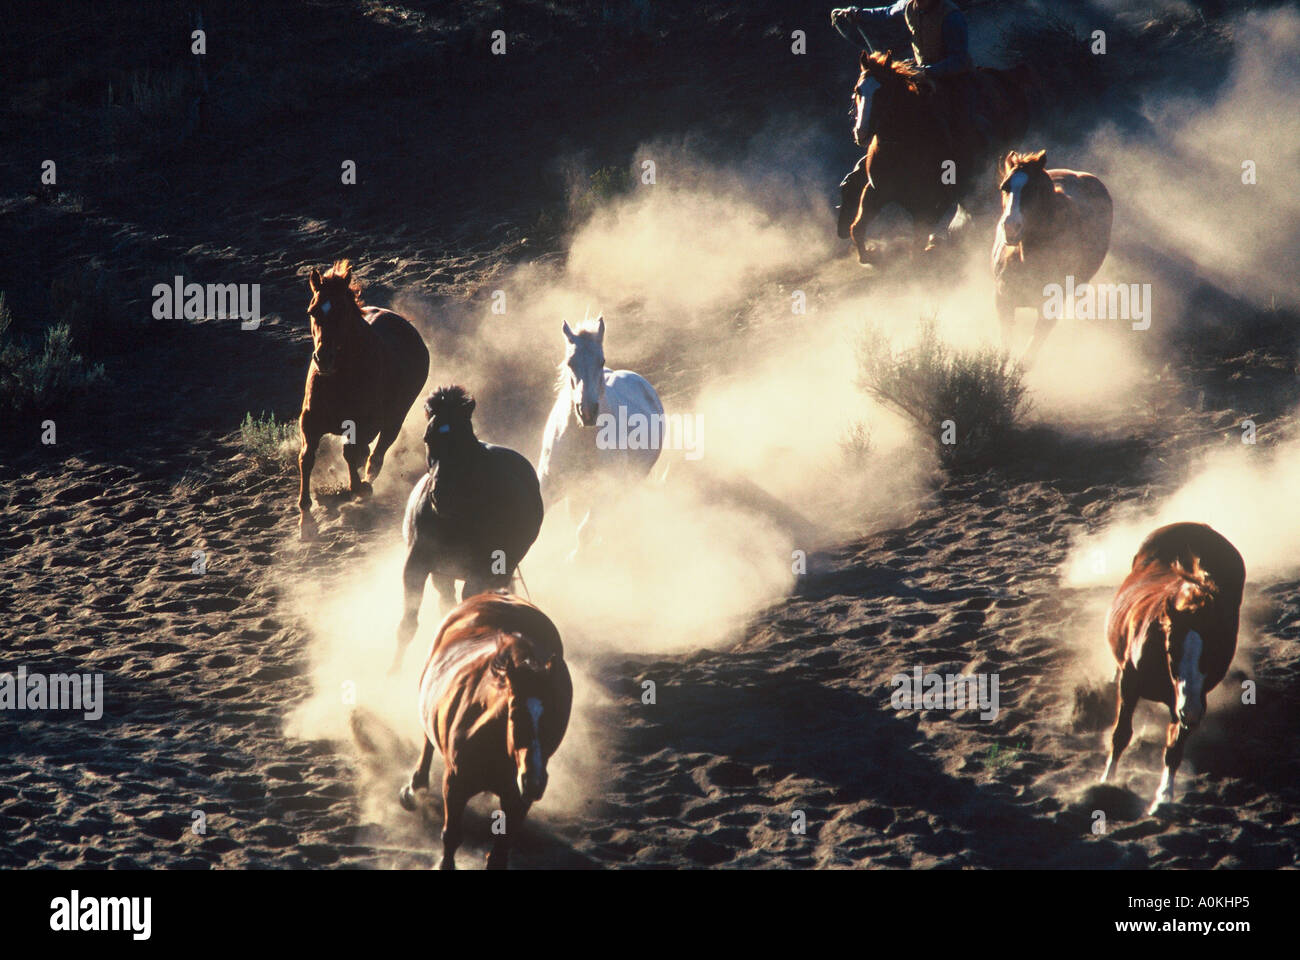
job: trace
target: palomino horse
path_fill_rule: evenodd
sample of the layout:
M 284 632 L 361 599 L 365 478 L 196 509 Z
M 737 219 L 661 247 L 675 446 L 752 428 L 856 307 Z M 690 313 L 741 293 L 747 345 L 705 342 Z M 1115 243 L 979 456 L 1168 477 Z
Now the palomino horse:
M 911 63 L 893 60 L 890 53 L 861 53 L 860 76 L 854 91 L 854 142 L 867 149 L 863 173 L 846 181 L 844 204 L 853 204 L 858 212 L 849 230 L 862 264 L 873 262 L 873 251 L 866 242 L 866 231 L 874 219 L 890 202 L 900 205 L 912 218 L 919 238 L 931 232 L 931 250 L 935 233 L 942 234 L 997 148 L 1021 137 L 1027 129 L 1030 109 L 1027 88 L 1032 82 L 1032 71 L 1023 66 L 1007 70 L 979 68 L 961 78 L 940 80 L 942 84 L 970 84 L 991 143 L 979 143 L 979 130 L 964 123 L 945 123 L 941 111 L 952 113 L 966 109 L 960 97 L 945 96 L 935 81 L 924 78 Z
M 1164 704 L 1169 712 L 1163 777 L 1149 812 L 1172 800 L 1173 782 L 1188 736 L 1205 715 L 1207 693 L 1224 678 L 1235 652 L 1245 573 L 1243 559 L 1229 541 L 1206 524 L 1185 522 L 1163 526 L 1149 535 L 1136 553 L 1130 571 L 1118 589 L 1107 620 L 1107 641 L 1118 668 L 1118 708 L 1109 757 L 1100 782 L 1107 782 L 1131 737 L 1133 712 L 1140 698 Z
M 1108 251 L 1113 211 L 1111 197 L 1102 182 L 1092 174 L 1064 169 L 1045 169 L 1045 151 L 1028 154 L 1009 152 L 1001 164 L 1000 174 L 1003 208 L 992 248 L 992 266 L 995 283 L 995 305 L 1001 324 L 1005 348 L 1011 347 L 1016 307 L 1033 305 L 1039 314 L 1023 362 L 1027 368 L 1034 362 L 1057 318 L 1044 316 L 1045 286 L 1055 283 L 1066 289 L 1068 276 L 1077 284 L 1086 284 L 1099 269 Z
M 317 530 L 311 511 L 310 479 L 320 438 L 324 434 L 351 434 L 343 447 L 352 496 L 368 496 L 381 469 L 386 451 L 396 439 L 409 409 L 426 380 L 430 356 L 419 333 L 407 320 L 389 310 L 364 306 L 348 260 L 338 261 L 323 276 L 313 267 L 309 279 L 312 296 L 308 310 L 314 349 L 309 367 L 299 422 L 301 443 L 298 460 L 300 477 L 300 537 L 310 539 Z M 370 443 L 378 439 L 366 462 Z M 364 462 L 366 474 L 364 481 L 359 473 Z
M 571 712 L 572 687 L 559 633 L 552 621 L 530 602 L 502 592 L 474 595 L 446 615 L 435 638 L 419 685 L 419 710 L 425 737 L 420 764 L 398 797 L 405 810 L 416 809 L 416 791 L 427 788 L 434 745 L 444 760 L 443 790 L 444 812 L 442 869 L 455 869 L 455 853 L 462 840 L 461 819 L 468 800 L 484 791 L 497 794 L 505 820 L 487 860 L 488 868 L 505 868 L 511 839 L 519 830 L 531 805 L 542 797 L 548 782 L 547 763 L 564 737 Z
M 565 321 L 562 329 L 566 342 L 566 354 L 558 369 L 557 397 L 546 424 L 538 470 L 543 499 L 548 506 L 567 496 L 571 508 L 576 497 L 583 496 L 578 482 L 606 480 L 623 486 L 643 480 L 658 460 L 667 423 L 659 396 L 648 380 L 629 370 L 612 371 L 605 366 L 603 339 L 606 324 L 600 315 L 593 326 L 586 323 L 575 333 Z M 591 510 L 589 506 L 580 524 L 578 538 L 580 546 L 590 539 Z
M 444 611 L 455 603 L 455 579 L 464 580 L 462 595 L 467 598 L 483 591 L 509 587 L 513 572 L 539 534 L 544 511 L 537 476 L 529 460 L 512 449 L 478 441 L 471 420 L 476 401 L 460 386 L 439 388 L 425 403 L 428 424 L 425 433 L 429 470 L 415 485 L 408 500 L 403 525 L 407 554 L 403 572 L 404 614 L 398 628 L 397 647 L 390 673 L 395 673 L 416 630 L 426 579 L 431 579 Z

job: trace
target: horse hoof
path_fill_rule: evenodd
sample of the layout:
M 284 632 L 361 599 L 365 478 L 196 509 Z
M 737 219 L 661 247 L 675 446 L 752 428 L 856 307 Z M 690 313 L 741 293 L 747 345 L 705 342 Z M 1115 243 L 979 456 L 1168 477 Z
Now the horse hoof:
M 439 870 L 450 871 L 454 871 L 455 869 L 454 855 L 444 855 L 441 859 L 438 868 Z
M 507 869 L 508 859 L 506 856 L 495 856 L 490 853 L 487 858 L 486 863 L 486 869 L 493 870 L 502 870 Z
M 417 808 L 416 795 L 409 784 L 402 787 L 399 793 L 399 802 L 403 809 L 414 812 Z
M 362 499 L 369 497 L 373 492 L 373 487 L 371 483 L 362 480 L 356 488 L 351 491 L 352 496 Z
M 873 241 L 858 248 L 858 260 L 860 265 L 867 266 L 876 266 L 881 250 L 879 245 Z
M 308 523 L 299 523 L 299 538 L 301 542 L 309 542 L 317 540 L 318 530 L 314 522 Z

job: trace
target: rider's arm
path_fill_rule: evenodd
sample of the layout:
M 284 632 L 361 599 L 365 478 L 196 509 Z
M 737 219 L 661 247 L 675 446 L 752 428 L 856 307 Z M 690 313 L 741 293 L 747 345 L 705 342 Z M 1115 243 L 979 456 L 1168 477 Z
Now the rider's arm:
M 904 9 L 909 0 L 897 0 L 897 2 L 885 6 L 873 7 L 845 7 L 846 17 L 850 23 L 867 32 L 882 28 L 890 27 L 901 21 L 904 15 Z
M 934 78 L 960 72 L 969 68 L 971 64 L 968 42 L 968 31 L 965 17 L 958 11 L 952 11 L 944 20 L 942 26 L 942 37 L 945 54 L 944 59 L 920 69 L 924 76 Z

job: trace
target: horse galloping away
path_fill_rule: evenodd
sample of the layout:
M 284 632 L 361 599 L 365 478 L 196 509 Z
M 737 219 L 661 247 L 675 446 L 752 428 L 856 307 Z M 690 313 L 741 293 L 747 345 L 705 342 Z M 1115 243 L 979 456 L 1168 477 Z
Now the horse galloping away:
M 592 325 L 585 322 L 575 333 L 565 321 L 562 330 L 567 346 L 557 377 L 557 397 L 546 424 L 538 468 L 543 500 L 548 506 L 567 497 L 571 511 L 577 498 L 584 500 L 578 532 L 579 549 L 592 539 L 591 523 L 593 510 L 591 490 L 581 490 L 584 481 L 607 482 L 623 488 L 642 481 L 659 459 L 667 423 L 658 393 L 646 379 L 628 370 L 612 371 L 606 367 L 603 345 L 605 326 L 602 314 Z M 627 426 L 626 437 L 618 432 Z
M 862 264 L 873 263 L 874 251 L 866 242 L 866 232 L 872 221 L 889 203 L 897 203 L 912 217 L 918 239 L 929 234 L 928 250 L 932 250 L 997 150 L 1023 136 L 1028 127 L 1033 71 L 1024 65 L 1007 70 L 979 68 L 959 76 L 936 81 L 923 77 L 912 63 L 892 59 L 891 53 L 861 53 L 860 74 L 852 96 L 854 107 L 853 141 L 867 150 L 861 174 L 846 179 L 844 204 L 853 204 L 857 212 L 849 231 Z M 972 99 L 977 116 L 973 123 L 964 120 Z
M 1207 693 L 1225 677 L 1235 651 L 1246 568 L 1239 553 L 1228 540 L 1205 524 L 1184 522 L 1164 526 L 1151 533 L 1140 546 L 1129 572 L 1116 593 L 1107 621 L 1107 642 L 1118 668 L 1118 707 L 1108 760 L 1100 782 L 1107 782 L 1132 735 L 1132 716 L 1140 698 L 1164 704 L 1169 711 L 1163 778 L 1148 813 L 1155 813 L 1161 803 L 1172 800 L 1173 782 L 1189 735 L 1205 715 Z
M 572 705 L 572 686 L 558 630 L 549 618 L 529 602 L 502 592 L 474 595 L 447 614 L 438 631 L 419 682 L 419 710 L 424 732 L 423 753 L 409 784 L 400 791 L 399 801 L 406 810 L 416 810 L 416 790 L 427 788 L 434 746 L 444 759 L 443 794 L 444 809 L 442 869 L 455 869 L 455 853 L 462 840 L 461 820 L 466 803 L 480 792 L 496 793 L 505 817 L 504 831 L 498 835 L 486 862 L 489 869 L 506 867 L 510 841 L 519 830 L 531 805 L 542 798 L 548 782 L 547 763 L 566 733 Z
M 1097 273 L 1108 251 L 1114 207 L 1105 185 L 1093 174 L 1065 169 L 1046 169 L 1044 150 L 1033 153 L 1008 152 L 1000 167 L 1000 182 L 1003 206 L 992 249 L 992 267 L 995 283 L 995 306 L 1001 323 L 1004 346 L 1010 350 L 1016 307 L 1034 305 L 1038 316 L 1022 363 L 1031 367 L 1057 319 L 1044 316 L 1045 286 L 1054 283 L 1066 289 L 1068 276 L 1074 278 L 1071 287 L 1086 283 Z
M 348 260 L 337 261 L 323 276 L 313 267 L 308 278 L 312 295 L 308 309 L 313 347 L 299 420 L 300 436 L 299 536 L 309 540 L 317 530 L 311 511 L 310 479 L 319 441 L 323 434 L 345 434 L 344 421 L 350 421 L 354 432 L 342 449 L 349 473 L 349 490 L 353 496 L 368 496 L 382 466 L 386 451 L 397 438 L 406 415 L 428 376 L 429 353 L 420 335 L 406 319 L 389 310 L 364 306 Z M 365 480 L 360 471 L 365 464 Z
M 416 630 L 426 579 L 431 580 L 444 610 L 455 603 L 455 579 L 464 580 L 463 598 L 491 589 L 508 588 L 517 565 L 537 538 L 544 513 L 538 478 L 529 460 L 512 449 L 478 441 L 471 420 L 476 401 L 460 386 L 443 387 L 428 398 L 424 408 L 429 419 L 424 438 L 428 453 L 429 471 L 415 484 L 407 503 L 403 526 L 407 555 L 403 571 L 404 614 L 397 631 L 397 650 L 389 673 L 395 673 Z

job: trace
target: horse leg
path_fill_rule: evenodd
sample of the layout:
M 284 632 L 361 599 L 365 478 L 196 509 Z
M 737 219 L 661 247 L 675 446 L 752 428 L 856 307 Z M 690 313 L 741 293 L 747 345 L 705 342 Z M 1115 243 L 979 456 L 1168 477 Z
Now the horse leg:
M 387 450 L 396 440 L 401 428 L 400 418 L 395 425 L 390 424 L 381 429 L 373 450 L 370 454 L 365 466 L 365 481 L 369 484 L 373 484 L 377 478 L 382 468 Z
M 445 612 L 456 605 L 455 579 L 450 576 L 435 574 L 431 574 L 431 582 L 439 598 L 440 612 Z
M 321 434 L 303 412 L 299 421 L 301 441 L 298 462 L 300 478 L 299 503 L 300 512 L 299 525 L 299 534 L 301 540 L 312 540 L 317 532 L 317 526 L 311 514 L 312 501 L 310 491 L 310 479 L 314 466 L 316 450 Z
M 521 829 L 530 806 L 517 796 L 511 796 L 507 798 L 500 798 L 504 817 L 504 829 L 496 838 L 486 860 L 486 869 L 507 869 L 512 833 Z
M 1124 667 L 1117 683 L 1118 697 L 1117 716 L 1112 733 L 1110 754 L 1100 782 L 1107 783 L 1121 755 L 1131 740 L 1132 732 L 1132 719 L 1138 700 L 1136 687 L 1137 677 L 1136 672 Z
M 1000 325 L 1003 351 L 1009 352 L 1013 349 L 1014 342 L 1015 316 L 1016 307 L 1009 297 L 999 293 L 995 295 L 995 306 Z
M 863 191 L 866 187 L 868 179 L 865 169 L 866 156 L 864 155 L 840 183 L 841 203 L 838 211 L 837 235 L 842 239 L 849 239 L 852 222 L 859 210 Z
M 1046 317 L 1040 306 L 1034 329 L 1024 357 L 1021 362 L 1026 371 L 1032 367 L 1047 337 L 1056 324 L 1056 319 Z
M 413 811 L 417 808 L 416 791 L 427 788 L 430 768 L 434 750 L 432 742 L 425 735 L 423 750 L 419 764 L 412 776 L 410 783 L 402 788 L 399 794 L 399 803 L 406 810 Z
M 430 575 L 429 563 L 422 550 L 418 549 L 418 540 L 413 542 L 403 568 L 404 612 L 397 630 L 397 646 L 393 661 L 388 672 L 391 677 L 399 671 L 405 651 L 415 634 L 418 624 L 418 614 L 422 602 L 425 582 Z
M 872 184 L 868 183 L 867 187 L 863 190 L 858 213 L 851 227 L 850 233 L 858 253 L 859 263 L 864 265 L 871 264 L 874 259 L 876 244 L 868 246 L 866 242 L 866 230 L 884 206 L 880 193 Z
M 344 445 L 343 450 L 344 457 L 349 473 L 349 493 L 354 496 L 365 496 L 371 493 L 372 489 L 371 485 L 363 481 L 360 472 L 366 460 L 367 454 L 367 445 L 361 440 L 365 436 L 358 425 L 356 432 L 357 442 Z
M 575 531 L 575 546 L 566 559 L 571 563 L 576 561 L 579 557 L 589 554 L 596 539 L 595 528 L 593 521 L 594 508 L 589 508 L 584 514 Z
M 463 813 L 470 796 L 459 786 L 449 764 L 443 780 L 444 822 L 442 831 L 443 853 L 439 868 L 443 870 L 455 870 L 455 854 L 462 841 L 462 825 Z
M 1164 768 L 1161 781 L 1154 799 L 1148 811 L 1148 815 L 1154 815 L 1162 804 L 1173 801 L 1173 785 L 1175 776 L 1182 759 L 1186 740 L 1190 731 L 1179 723 L 1175 717 L 1167 728 L 1166 747 L 1164 754 Z

